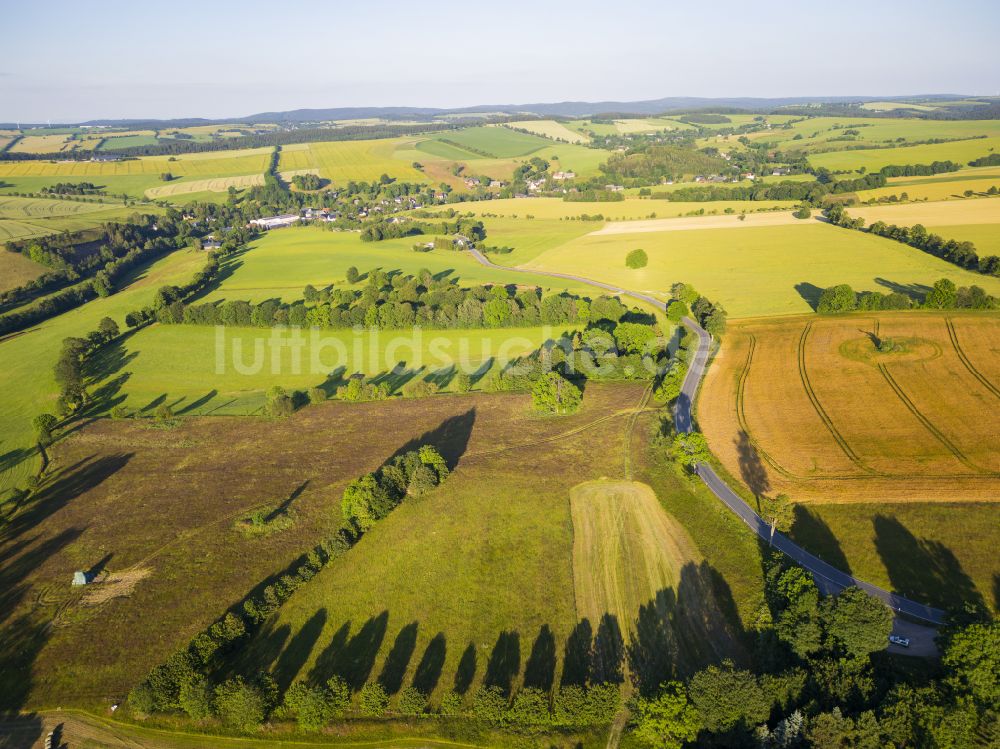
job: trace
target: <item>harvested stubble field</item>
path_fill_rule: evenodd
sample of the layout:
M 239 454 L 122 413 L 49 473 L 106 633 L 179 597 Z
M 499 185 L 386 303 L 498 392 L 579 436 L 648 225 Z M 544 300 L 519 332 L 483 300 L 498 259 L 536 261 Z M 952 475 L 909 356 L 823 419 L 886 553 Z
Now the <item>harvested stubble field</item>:
M 570 129 L 562 123 L 552 120 L 533 120 L 529 121 L 517 121 L 509 123 L 509 127 L 528 131 L 538 136 L 566 141 L 570 143 L 584 143 L 589 142 L 589 137 Z
M 995 501 L 1000 494 L 1000 353 L 995 342 L 1000 334 L 1000 319 L 980 314 L 889 313 L 875 316 L 815 317 L 768 321 L 749 321 L 734 325 L 709 373 L 699 405 L 699 421 L 716 454 L 731 473 L 743 479 L 754 492 L 784 492 L 801 502 L 852 502 Z M 875 349 L 874 338 L 892 341 L 897 350 L 883 354 Z
M 169 182 L 165 184 L 145 190 L 145 196 L 154 199 L 168 199 L 175 196 L 208 191 L 213 192 L 227 192 L 230 186 L 241 189 L 264 184 L 264 178 L 262 173 L 248 175 L 202 179 L 183 179 Z

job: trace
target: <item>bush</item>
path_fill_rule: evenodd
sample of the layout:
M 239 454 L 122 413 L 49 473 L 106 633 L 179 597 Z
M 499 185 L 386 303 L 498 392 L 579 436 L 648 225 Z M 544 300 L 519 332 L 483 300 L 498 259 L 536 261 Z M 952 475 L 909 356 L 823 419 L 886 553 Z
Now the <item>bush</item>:
M 411 686 L 402 690 L 399 698 L 398 705 L 399 712 L 408 715 L 419 715 L 426 711 L 428 700 L 427 696 L 417 688 Z
M 463 393 L 470 392 L 472 385 L 471 376 L 464 372 L 459 372 L 455 377 L 454 383 L 456 392 Z
M 268 705 L 264 695 L 258 687 L 247 683 L 238 676 L 223 683 L 216 689 L 215 708 L 224 725 L 246 732 L 253 731 L 260 727 L 266 717 Z
M 512 722 L 524 725 L 544 725 L 552 722 L 552 717 L 549 708 L 549 701 L 547 693 L 540 689 L 532 687 L 524 687 L 517 693 L 507 714 L 508 719 Z
M 454 691 L 445 694 L 441 701 L 439 712 L 443 715 L 449 716 L 460 715 L 463 711 L 463 699 L 462 695 Z
M 328 700 L 331 710 L 334 715 L 341 714 L 349 708 L 351 700 L 351 689 L 344 679 L 338 676 L 334 676 L 327 681 Z
M 389 699 L 383 687 L 376 682 L 371 682 L 364 685 L 359 693 L 358 704 L 358 709 L 361 714 L 367 717 L 383 717 L 389 705 Z
M 667 308 L 667 318 L 672 322 L 677 324 L 681 323 L 682 318 L 690 315 L 690 311 L 687 305 L 681 301 L 672 301 Z
M 308 395 L 309 402 L 313 404 L 317 404 L 327 400 L 327 394 L 321 387 L 309 388 Z
M 124 419 L 128 417 L 128 409 L 123 405 L 120 404 L 113 407 L 110 411 L 110 416 L 112 419 L 119 420 Z
M 810 208 L 806 205 L 802 205 L 792 214 L 796 219 L 800 219 L 802 220 L 811 218 L 811 213 Z
M 302 682 L 296 682 L 289 687 L 285 694 L 284 705 L 296 718 L 300 728 L 307 731 L 314 731 L 318 730 L 327 724 L 333 716 L 333 711 L 327 690 L 320 687 L 311 687 Z
M 152 689 L 148 682 L 144 681 L 132 689 L 129 693 L 127 699 L 127 705 L 134 716 L 145 716 L 153 713 L 156 709 L 156 700 Z
M 582 403 L 582 393 L 579 388 L 556 372 L 550 371 L 541 377 L 532 388 L 532 399 L 535 410 L 545 413 L 569 414 L 576 411 Z
M 823 290 L 818 300 L 816 310 L 820 313 L 834 313 L 851 311 L 857 308 L 857 296 L 851 286 L 843 283 Z
M 507 699 L 500 687 L 480 687 L 473 696 L 472 705 L 472 714 L 478 720 L 495 725 L 501 725 L 505 722 L 507 710 Z
M 156 407 L 154 414 L 157 421 L 163 422 L 168 421 L 174 418 L 174 414 L 171 407 L 167 404 L 163 403 Z
M 422 379 L 415 379 L 407 382 L 403 387 L 403 395 L 408 398 L 425 397 L 438 393 L 439 387 L 436 383 Z
M 195 720 L 199 720 L 209 717 L 212 713 L 212 709 L 214 693 L 212 688 L 204 677 L 199 676 L 181 685 L 179 696 L 179 703 L 182 710 Z
M 642 249 L 635 249 L 637 250 L 630 251 L 626 257 L 626 267 L 633 269 L 638 269 L 647 266 L 648 262 L 648 257 L 646 252 Z

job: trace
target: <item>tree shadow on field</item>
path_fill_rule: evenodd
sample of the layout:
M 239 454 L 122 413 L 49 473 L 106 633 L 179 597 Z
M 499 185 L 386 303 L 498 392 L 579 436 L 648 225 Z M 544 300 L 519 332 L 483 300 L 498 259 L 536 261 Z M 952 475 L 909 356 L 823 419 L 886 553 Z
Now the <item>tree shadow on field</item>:
M 414 369 L 407 368 L 405 361 L 399 361 L 392 369 L 378 374 L 370 379 L 375 385 L 384 384 L 389 388 L 390 393 L 395 393 L 399 391 L 409 382 L 418 376 L 424 370 L 424 366 Z
M 560 683 L 564 686 L 570 685 L 585 686 L 590 677 L 591 653 L 591 646 L 593 635 L 593 629 L 589 619 L 583 618 L 574 628 L 568 637 L 564 647 L 563 666 Z
M 736 448 L 740 473 L 743 480 L 755 497 L 759 498 L 772 488 L 767 471 L 758 453 L 746 432 L 741 430 L 734 441 Z
M 532 647 L 530 654 L 526 663 L 523 681 L 524 687 L 535 687 L 547 692 L 551 689 L 554 679 L 556 663 L 556 645 L 554 636 L 548 625 L 542 625 Z
M 1000 611 L 1000 574 L 994 574 L 992 583 L 993 591 L 992 590 L 993 598 L 993 603 L 994 611 Z
M 424 379 L 429 382 L 436 384 L 441 389 L 446 388 L 454 379 L 458 372 L 457 366 L 453 364 L 452 365 L 429 372 Z
M 388 695 L 396 694 L 400 690 L 411 659 L 415 650 L 418 630 L 418 622 L 411 622 L 402 628 L 397 635 L 392 647 L 387 655 L 378 679 Z
M 243 257 L 252 247 L 246 246 L 228 255 L 220 260 L 218 272 L 214 278 L 202 288 L 195 293 L 187 303 L 192 304 L 196 303 L 217 290 L 244 264 Z
M 450 470 L 454 470 L 467 448 L 476 418 L 476 409 L 472 408 L 464 413 L 452 416 L 446 419 L 436 428 L 423 434 L 419 437 L 411 440 L 395 451 L 389 460 L 416 449 L 423 445 L 428 444 L 436 448 L 445 460 Z
M 445 634 L 439 631 L 429 642 L 416 668 L 412 681 L 413 686 L 425 694 L 431 694 L 436 688 L 441 676 L 447 652 Z
M 673 679 L 685 679 L 709 665 L 730 659 L 739 664 L 747 664 L 747 633 L 743 630 L 730 589 L 715 569 L 705 561 L 699 564 L 688 562 L 682 568 L 676 588 L 664 588 L 640 608 L 632 629 L 633 633 L 625 651 L 635 685 L 642 695 L 654 693 L 662 682 Z
M 617 616 L 606 612 L 601 618 L 592 646 L 591 655 L 590 677 L 593 682 L 598 683 L 608 682 L 613 683 L 620 683 L 624 680 L 623 668 L 625 657 L 625 642 Z
M 483 683 L 486 687 L 499 687 L 506 696 L 510 696 L 514 680 L 520 671 L 520 637 L 516 631 L 505 631 L 500 633 L 491 653 L 485 672 Z
M 899 293 L 907 296 L 917 302 L 921 302 L 924 298 L 933 288 L 924 284 L 913 283 L 909 284 L 903 284 L 879 277 L 874 279 L 877 284 L 886 288 L 892 293 Z
M 213 388 L 204 395 L 188 404 L 176 412 L 179 415 L 187 414 L 203 407 L 211 401 L 218 395 L 218 391 Z
M 318 387 L 323 390 L 328 398 L 333 397 L 339 387 L 347 384 L 347 379 L 344 375 L 346 374 L 346 366 L 342 365 L 337 367 L 329 373 L 325 379 Z
M 824 289 L 808 282 L 800 282 L 794 285 L 794 289 L 800 296 L 810 307 L 813 311 L 817 310 L 820 297 Z
M 454 691 L 459 694 L 465 694 L 471 686 L 474 680 L 477 670 L 477 653 L 475 643 L 469 643 L 461 657 L 456 672 L 454 680 Z
M 327 618 L 327 612 L 325 608 L 321 608 L 305 623 L 297 634 L 291 638 L 278 659 L 272 672 L 275 679 L 282 691 L 286 690 L 301 670 L 310 655 L 324 628 Z
M 346 639 L 349 623 L 345 624 L 336 634 L 330 644 L 319 657 L 312 672 L 313 680 L 323 684 L 333 675 L 341 676 L 354 691 L 358 691 L 368 681 L 376 658 L 385 636 L 388 622 L 388 611 L 383 611 L 378 615 L 367 620 L 353 637 Z
M 817 514 L 800 504 L 795 504 L 793 510 L 793 521 L 791 529 L 787 534 L 789 538 L 815 556 L 847 574 L 852 574 L 850 565 L 838 539 L 824 520 Z
M 969 604 L 979 609 L 985 608 L 985 601 L 970 577 L 966 574 L 952 551 L 940 542 L 928 539 L 918 539 L 895 518 L 877 514 L 873 520 L 875 535 L 875 546 L 887 571 L 894 590 L 908 597 L 950 610 L 959 610 Z
M 24 510 L 11 519 L 0 531 L 0 545 L 20 538 L 27 531 L 39 528 L 43 522 L 74 499 L 95 488 L 126 466 L 134 453 L 117 453 L 101 456 L 91 456 L 54 473 L 28 499 Z

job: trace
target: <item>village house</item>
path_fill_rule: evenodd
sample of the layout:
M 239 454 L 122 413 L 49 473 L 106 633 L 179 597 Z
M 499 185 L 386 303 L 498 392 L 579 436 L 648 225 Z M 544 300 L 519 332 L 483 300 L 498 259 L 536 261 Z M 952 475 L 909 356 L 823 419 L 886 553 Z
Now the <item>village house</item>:
M 605 186 L 605 190 L 611 192 L 624 192 L 625 189 L 623 185 L 618 185 L 610 184 Z
M 471 177 L 464 180 L 465 185 L 470 188 L 480 186 L 482 181 L 475 177 Z
M 552 174 L 552 179 L 559 181 L 574 179 L 576 176 L 575 172 L 569 171 L 558 171 Z

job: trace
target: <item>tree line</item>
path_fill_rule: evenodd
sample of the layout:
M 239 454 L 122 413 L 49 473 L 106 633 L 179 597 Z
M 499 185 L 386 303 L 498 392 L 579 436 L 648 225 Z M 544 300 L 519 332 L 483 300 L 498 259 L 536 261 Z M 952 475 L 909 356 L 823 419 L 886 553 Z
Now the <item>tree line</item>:
M 944 278 L 937 281 L 920 302 L 916 302 L 911 296 L 897 291 L 886 294 L 875 291 L 856 292 L 849 284 L 840 284 L 823 289 L 816 303 L 816 311 L 820 313 L 837 313 L 854 311 L 901 310 L 914 308 L 937 309 L 1000 309 L 1000 299 L 989 294 L 977 285 L 958 287 L 950 279 Z
M 100 154 L 128 158 L 137 158 L 143 156 L 164 156 L 213 151 L 238 150 L 279 146 L 300 143 L 381 139 L 460 129 L 464 125 L 448 123 L 428 123 L 415 125 L 402 125 L 383 124 L 371 126 L 348 125 L 331 128 L 316 127 L 274 131 L 214 140 L 206 142 L 183 139 L 161 139 L 157 144 L 103 149 Z M 0 150 L 0 160 L 52 160 L 53 153 L 39 153 L 11 152 Z M 93 152 L 76 150 L 59 153 L 59 159 L 90 160 Z
M 401 329 L 419 325 L 430 329 L 527 327 L 542 324 L 555 326 L 601 321 L 617 313 L 616 322 L 628 311 L 615 297 L 601 297 L 591 300 L 566 293 L 543 295 L 540 289 L 516 289 L 499 285 L 460 287 L 455 282 L 437 278 L 426 269 L 416 275 L 390 274 L 376 268 L 364 275 L 367 279 L 362 289 L 305 287 L 302 300 L 288 304 L 272 298 L 256 304 L 243 300 L 187 305 L 178 297 L 154 310 L 156 319 L 162 323 L 264 327 L 283 326 L 343 329 L 361 326 L 371 329 Z M 348 269 L 348 280 L 363 278 L 357 269 Z
M 116 281 L 129 270 L 185 245 L 189 227 L 158 217 L 135 214 L 127 223 L 108 224 L 103 227 L 100 250 L 76 259 L 74 246 L 42 241 L 29 246 L 25 252 L 31 259 L 57 269 L 40 283 L 28 284 L 8 292 L 0 298 L 7 304 L 30 300 L 51 289 L 82 278 L 77 284 L 65 290 L 53 293 L 26 307 L 0 315 L 0 335 L 18 331 L 99 297 L 106 297 L 114 292 Z
M 880 221 L 876 221 L 866 228 L 863 219 L 854 219 L 849 216 L 843 206 L 835 205 L 826 209 L 824 213 L 830 223 L 841 227 L 863 231 L 904 243 L 966 269 L 979 272 L 987 275 L 1000 277 L 1000 257 L 993 255 L 980 258 L 973 243 L 967 241 L 947 240 L 940 236 L 927 231 L 925 227 L 919 224 L 909 227 L 902 227 Z

